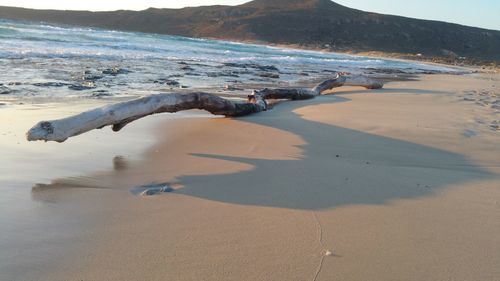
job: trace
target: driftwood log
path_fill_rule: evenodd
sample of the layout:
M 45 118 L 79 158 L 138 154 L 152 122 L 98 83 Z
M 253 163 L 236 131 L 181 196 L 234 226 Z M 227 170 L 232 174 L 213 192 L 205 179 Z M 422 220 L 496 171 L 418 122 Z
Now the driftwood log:
M 27 132 L 27 140 L 32 141 L 41 140 L 63 142 L 70 137 L 84 133 L 94 129 L 100 129 L 106 126 L 112 126 L 113 131 L 118 131 L 129 123 L 133 121 L 152 114 L 167 112 L 171 113 L 193 109 L 205 110 L 213 114 L 234 117 L 242 116 L 268 110 L 267 99 L 278 99 L 299 100 L 310 99 L 336 87 L 347 86 L 360 86 L 370 89 L 378 89 L 383 87 L 383 83 L 365 76 L 337 73 L 335 78 L 324 81 L 311 89 L 292 88 L 255 90 L 249 97 L 246 102 L 229 100 L 213 94 L 203 92 L 156 94 L 128 101 L 105 106 L 62 119 L 49 121 L 41 121 Z

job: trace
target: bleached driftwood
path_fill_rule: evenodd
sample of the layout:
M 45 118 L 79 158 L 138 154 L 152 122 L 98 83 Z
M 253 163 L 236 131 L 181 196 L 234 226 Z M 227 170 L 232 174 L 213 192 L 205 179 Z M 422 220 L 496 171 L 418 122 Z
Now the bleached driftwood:
M 112 126 L 113 131 L 118 131 L 130 122 L 152 114 L 167 112 L 172 113 L 185 110 L 196 109 L 205 110 L 213 114 L 234 117 L 242 116 L 267 110 L 268 106 L 266 99 L 281 99 L 298 100 L 314 98 L 324 92 L 343 85 L 360 86 L 370 89 L 378 89 L 384 87 L 381 82 L 364 76 L 337 74 L 335 78 L 327 80 L 310 89 L 264 89 L 255 91 L 249 96 L 247 102 L 229 100 L 213 94 L 203 92 L 158 94 L 106 106 L 88 111 L 62 119 L 49 121 L 41 121 L 27 132 L 27 140 L 32 141 L 38 140 L 64 142 L 67 138 L 81 134 L 94 129 L 98 129 L 108 126 Z

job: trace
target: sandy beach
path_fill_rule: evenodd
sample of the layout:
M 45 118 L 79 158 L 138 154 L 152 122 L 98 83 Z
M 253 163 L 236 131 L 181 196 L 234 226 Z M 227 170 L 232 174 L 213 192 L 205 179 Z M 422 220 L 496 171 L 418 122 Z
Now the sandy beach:
M 267 112 L 236 119 L 216 117 L 197 111 L 148 117 L 131 124 L 118 134 L 107 129 L 99 130 L 73 138 L 62 144 L 25 141 L 23 134 L 38 120 L 62 117 L 95 107 L 103 102 L 94 101 L 47 105 L 6 103 L 0 106 L 0 138 L 3 150 L 0 160 L 0 186 L 4 195 L 0 197 L 0 280 L 375 280 L 436 280 L 491 281 L 500 280 L 500 103 L 500 74 L 473 74 L 469 75 L 422 75 L 415 81 L 390 82 L 381 90 L 372 91 L 354 87 L 343 87 L 328 95 L 305 101 L 284 102 Z M 154 196 L 138 196 L 131 192 L 136 186 L 166 182 L 174 191 Z

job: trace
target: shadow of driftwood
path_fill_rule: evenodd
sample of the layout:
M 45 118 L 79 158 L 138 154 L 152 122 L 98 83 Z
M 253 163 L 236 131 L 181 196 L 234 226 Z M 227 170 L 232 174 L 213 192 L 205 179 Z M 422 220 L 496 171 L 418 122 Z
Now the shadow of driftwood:
M 201 154 L 190 154 L 197 157 L 228 160 L 253 165 L 253 169 L 236 173 L 196 176 L 178 175 L 175 179 L 185 187 L 174 191 L 179 194 L 229 203 L 238 204 L 300 209 L 323 209 L 352 204 L 382 204 L 394 199 L 413 198 L 432 195 L 439 189 L 457 183 L 487 178 L 493 176 L 486 171 L 475 166 L 461 155 L 417 144 L 307 120 L 295 113 L 295 109 L 308 105 L 350 101 L 344 97 L 332 97 L 324 96 L 311 101 L 282 103 L 272 111 L 244 118 L 240 118 L 238 122 L 248 122 L 287 131 L 304 139 L 306 144 L 300 146 L 304 157 L 292 160 L 274 160 L 233 157 L 225 155 Z M 34 194 L 35 199 L 40 195 Z M 39 188 L 35 192 L 41 192 Z
M 296 160 L 267 160 L 231 157 L 220 155 L 196 155 L 200 156 L 252 164 L 256 169 L 227 175 L 178 177 L 185 187 L 177 192 L 187 195 L 231 203 L 300 209 L 323 209 L 349 204 L 382 204 L 389 200 L 430 195 L 438 189 L 456 183 L 488 177 L 488 172 L 476 167 L 461 155 L 404 141 L 369 134 L 353 130 L 306 120 L 292 111 L 305 103 L 283 103 L 275 114 L 275 118 L 266 118 L 264 114 L 248 119 L 248 121 L 285 130 L 302 137 L 308 143 L 302 146 L 304 158 Z M 306 103 L 309 105 L 344 101 L 348 100 L 339 96 L 335 99 L 325 97 Z M 250 184 L 252 188 L 242 187 L 241 183 Z M 261 176 L 270 172 L 274 176 L 270 177 Z M 293 122 L 279 122 L 286 119 Z

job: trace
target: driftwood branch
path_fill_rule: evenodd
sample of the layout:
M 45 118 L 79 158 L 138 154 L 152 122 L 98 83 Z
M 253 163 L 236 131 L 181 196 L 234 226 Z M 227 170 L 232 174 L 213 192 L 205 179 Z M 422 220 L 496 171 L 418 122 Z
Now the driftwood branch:
M 78 135 L 94 129 L 98 129 L 108 126 L 112 126 L 113 131 L 118 131 L 131 122 L 149 115 L 166 112 L 172 113 L 186 110 L 195 109 L 205 110 L 213 114 L 234 117 L 247 115 L 267 110 L 268 106 L 266 99 L 279 99 L 300 100 L 313 98 L 328 90 L 346 85 L 351 86 L 360 86 L 370 89 L 378 89 L 383 87 L 382 82 L 363 76 L 337 74 L 335 78 L 323 82 L 311 89 L 265 89 L 254 91 L 248 98 L 247 102 L 232 101 L 213 94 L 203 92 L 158 94 L 106 106 L 88 111 L 69 117 L 57 120 L 39 122 L 27 132 L 27 140 L 32 141 L 41 140 L 62 142 L 70 137 Z

